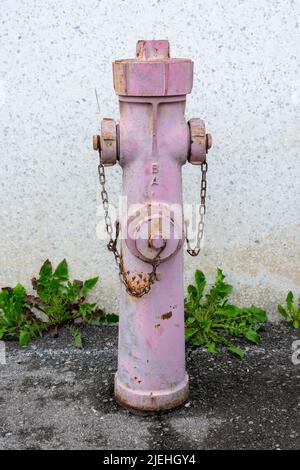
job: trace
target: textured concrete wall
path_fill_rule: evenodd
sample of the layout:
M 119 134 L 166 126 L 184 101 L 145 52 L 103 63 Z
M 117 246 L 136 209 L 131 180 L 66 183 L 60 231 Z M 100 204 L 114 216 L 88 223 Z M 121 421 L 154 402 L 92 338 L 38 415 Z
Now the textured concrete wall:
M 190 280 L 195 267 L 203 268 L 211 280 L 216 266 L 221 266 L 236 288 L 236 298 L 241 302 L 255 302 L 275 311 L 274 306 L 290 287 L 299 292 L 300 282 L 299 218 L 300 214 L 299 123 L 300 79 L 297 70 L 299 63 L 299 2 L 270 0 L 186 1 L 179 0 L 125 1 L 68 0 L 64 1 L 2 0 L 0 16 L 0 129 L 1 180 L 0 185 L 0 285 L 26 282 L 47 256 L 55 262 L 66 256 L 75 277 L 100 274 L 101 280 L 96 296 L 107 308 L 116 310 L 119 284 L 117 272 L 111 256 L 96 236 L 97 212 L 100 200 L 97 176 L 97 157 L 91 148 L 91 138 L 100 120 L 93 89 L 98 88 L 102 116 L 118 117 L 118 107 L 112 84 L 111 62 L 115 59 L 133 57 L 137 39 L 170 39 L 172 56 L 193 58 L 195 64 L 194 93 L 188 98 L 187 117 L 203 117 L 214 138 L 214 146 L 209 155 L 209 193 L 204 253 L 197 259 L 186 257 L 186 281 Z M 184 170 L 185 198 L 189 202 L 198 197 L 199 168 L 187 166 Z M 107 170 L 112 202 L 117 202 L 121 181 L 121 168 L 114 167 Z

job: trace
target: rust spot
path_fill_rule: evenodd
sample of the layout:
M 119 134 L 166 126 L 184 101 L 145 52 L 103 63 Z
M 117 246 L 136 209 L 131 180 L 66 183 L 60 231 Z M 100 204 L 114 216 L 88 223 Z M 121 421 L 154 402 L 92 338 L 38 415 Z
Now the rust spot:
M 161 315 L 161 319 L 164 320 L 170 319 L 172 316 L 172 312 L 170 311 Z
M 145 273 L 141 273 L 133 272 L 130 277 L 128 274 L 128 271 L 125 272 L 125 277 L 126 283 L 130 289 L 135 290 L 133 291 L 140 292 L 145 287 L 149 284 L 149 280 L 145 277 Z
M 116 90 L 116 91 L 124 93 L 125 92 L 126 94 L 126 69 L 127 71 L 126 61 L 116 61 L 113 65 L 113 74 L 114 86 Z
M 178 328 L 181 326 L 177 323 L 176 322 L 175 327 L 179 327 Z
M 155 327 L 157 329 L 161 328 L 160 327 L 160 324 L 156 324 Z
M 137 44 L 136 56 L 138 59 L 142 59 L 143 57 L 144 52 L 145 42 L 144 40 L 140 40 Z
M 124 273 L 124 276 L 126 283 L 130 289 L 135 290 L 133 291 L 139 292 L 145 287 L 149 284 L 149 283 L 148 279 L 144 280 L 145 278 L 146 273 L 138 273 L 134 271 L 131 275 L 129 270 L 125 269 L 123 255 L 123 253 L 121 253 L 121 261 L 120 259 L 122 269 Z M 142 279 L 142 283 L 140 280 L 136 280 L 137 277 L 139 277 Z

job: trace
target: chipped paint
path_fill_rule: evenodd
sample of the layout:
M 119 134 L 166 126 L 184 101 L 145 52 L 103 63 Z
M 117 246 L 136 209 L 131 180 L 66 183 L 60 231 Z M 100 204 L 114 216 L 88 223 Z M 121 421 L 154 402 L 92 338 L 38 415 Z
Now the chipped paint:
M 171 318 L 172 317 L 172 313 L 170 310 L 169 312 L 162 314 L 161 317 L 162 320 L 167 320 Z

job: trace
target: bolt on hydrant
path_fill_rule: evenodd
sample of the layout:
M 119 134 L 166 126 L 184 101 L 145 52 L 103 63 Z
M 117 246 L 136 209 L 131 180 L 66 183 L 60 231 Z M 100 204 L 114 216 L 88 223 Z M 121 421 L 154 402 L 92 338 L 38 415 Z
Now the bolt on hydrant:
M 120 115 L 119 125 L 112 119 L 103 119 L 101 123 L 101 136 L 94 136 L 93 145 L 100 155 L 99 174 L 106 227 L 110 240 L 107 247 L 114 255 L 118 266 L 121 283 L 119 326 L 118 368 L 115 378 L 115 398 L 121 405 L 134 409 L 154 411 L 173 408 L 185 402 L 188 396 L 188 376 L 185 369 L 184 315 L 183 266 L 183 245 L 186 238 L 189 253 L 193 256 L 198 255 L 203 235 L 207 171 L 206 154 L 212 143 L 210 134 L 206 134 L 204 121 L 197 118 L 185 121 L 186 95 L 191 92 L 193 80 L 193 62 L 189 59 L 171 59 L 169 52 L 169 42 L 165 40 L 138 41 L 135 59 L 114 61 L 113 66 L 114 88 L 119 97 Z M 181 166 L 188 160 L 192 164 L 201 165 L 202 173 L 200 188 L 199 222 L 195 248 L 191 249 L 183 223 Z M 114 165 L 117 161 L 123 169 L 123 187 L 122 194 L 125 201 L 120 222 L 116 222 L 116 235 L 109 215 L 108 196 L 105 185 L 105 174 L 104 167 Z M 121 248 L 116 247 L 120 229 Z

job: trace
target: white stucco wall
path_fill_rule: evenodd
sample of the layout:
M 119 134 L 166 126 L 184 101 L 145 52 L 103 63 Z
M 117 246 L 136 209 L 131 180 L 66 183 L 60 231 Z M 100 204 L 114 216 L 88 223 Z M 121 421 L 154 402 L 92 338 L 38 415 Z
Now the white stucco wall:
M 213 135 L 214 145 L 209 154 L 209 195 L 204 252 L 198 259 L 186 257 L 185 270 L 187 281 L 191 280 L 195 267 L 201 267 L 211 280 L 216 266 L 221 266 L 236 289 L 236 298 L 242 303 L 256 302 L 272 311 L 288 289 L 300 292 L 300 194 L 299 125 L 300 84 L 299 69 L 299 1 L 253 0 L 190 0 L 124 0 L 71 0 L 59 1 L 2 0 L 0 11 L 0 153 L 1 157 L 0 206 L 0 286 L 29 281 L 46 257 L 56 262 L 66 257 L 76 278 L 100 274 L 101 280 L 95 297 L 107 308 L 116 310 L 119 284 L 116 268 L 110 254 L 96 237 L 97 211 L 100 202 L 97 174 L 97 156 L 91 148 L 91 136 L 96 132 L 100 116 L 118 117 L 118 102 L 113 90 L 111 64 L 114 59 L 133 57 L 137 39 L 170 39 L 172 56 L 193 58 L 195 64 L 194 92 L 188 98 L 187 117 L 203 117 Z M 189 202 L 198 196 L 199 169 L 188 164 L 184 170 L 185 198 Z M 111 200 L 116 203 L 121 183 L 121 168 L 114 167 L 107 170 Z M 95 86 L 100 94 L 101 116 L 98 112 L 94 94 Z

